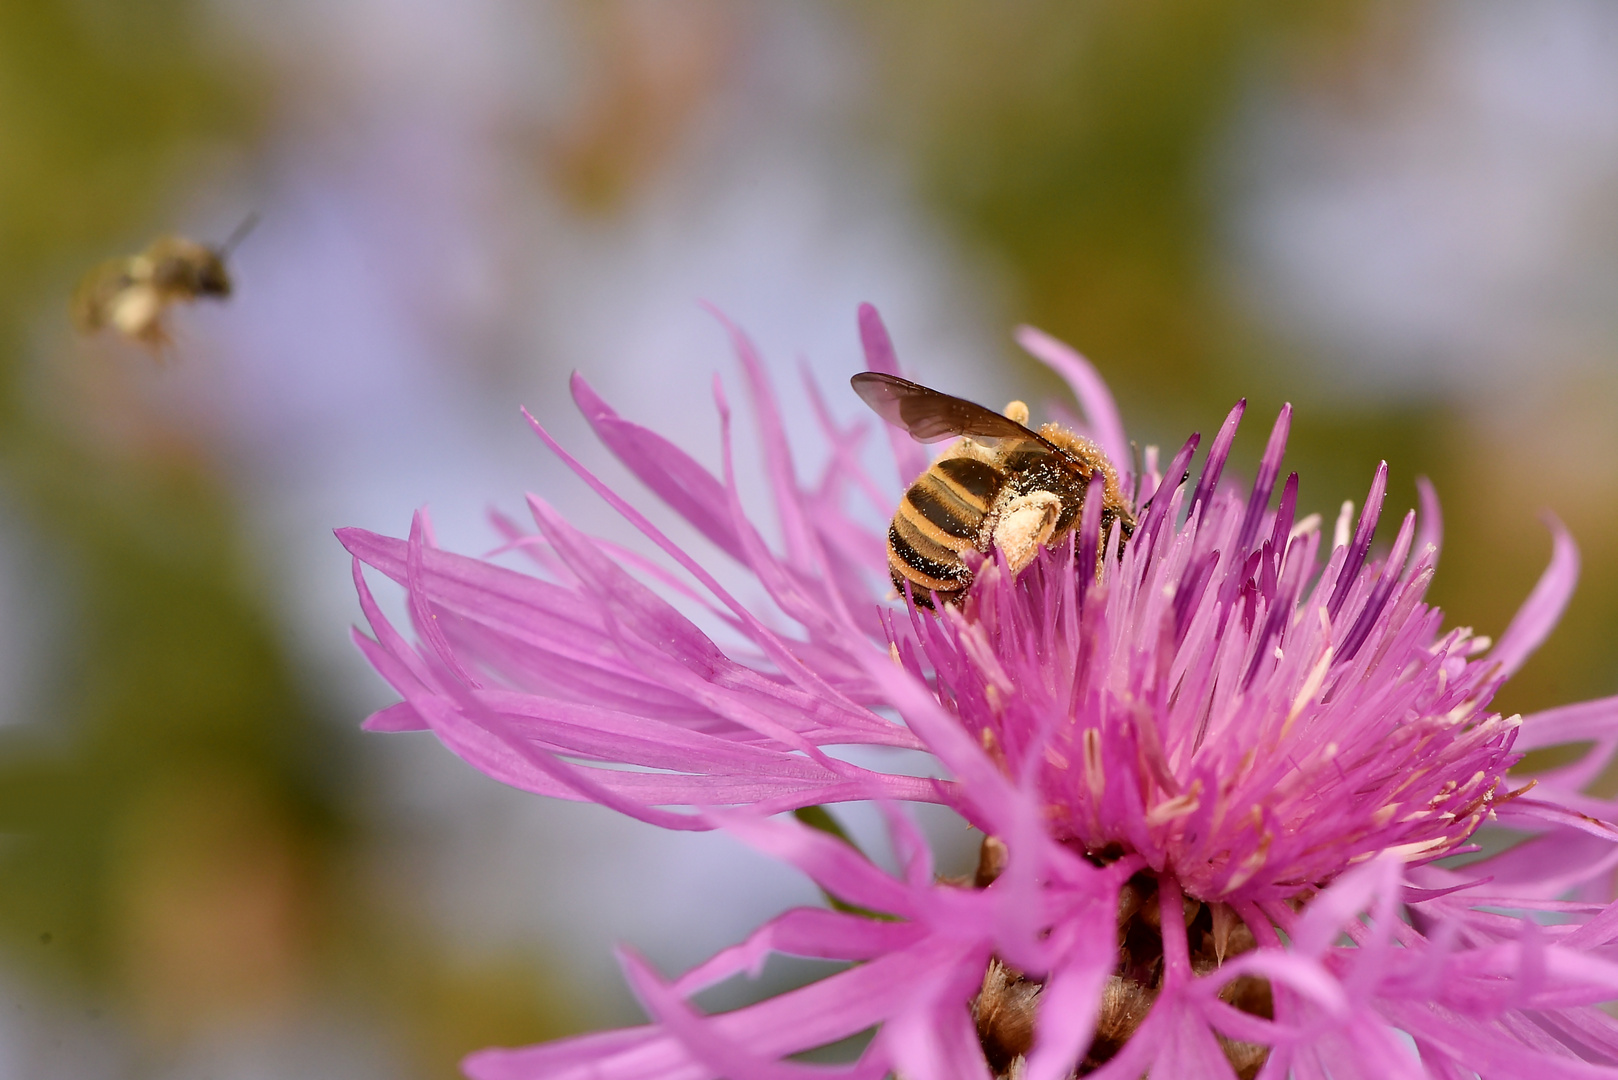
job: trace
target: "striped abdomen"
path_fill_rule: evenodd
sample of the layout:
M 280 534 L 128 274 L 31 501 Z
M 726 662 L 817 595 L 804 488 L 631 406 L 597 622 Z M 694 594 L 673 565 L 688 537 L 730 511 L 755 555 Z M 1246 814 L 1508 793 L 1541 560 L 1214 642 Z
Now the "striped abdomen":
M 984 520 L 1008 477 L 1004 471 L 974 457 L 947 457 L 933 464 L 909 489 L 898 507 L 889 530 L 888 557 L 891 579 L 902 594 L 907 579 L 917 604 L 931 607 L 926 592 L 937 592 L 947 600 L 959 596 L 971 582 L 971 574 L 960 557 L 967 550 L 984 550 L 981 533 Z

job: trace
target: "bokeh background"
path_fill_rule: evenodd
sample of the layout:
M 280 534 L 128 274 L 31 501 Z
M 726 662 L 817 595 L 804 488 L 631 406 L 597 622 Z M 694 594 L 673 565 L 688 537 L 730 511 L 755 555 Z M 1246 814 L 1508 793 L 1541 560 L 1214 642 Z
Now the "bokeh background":
M 0 1076 L 39 1078 L 450 1077 L 464 1052 L 637 1019 L 609 952 L 622 939 L 676 970 L 811 891 L 721 836 L 665 836 L 592 807 L 540 803 L 477 776 L 423 736 L 360 736 L 358 720 L 390 699 L 346 640 L 358 613 L 333 525 L 401 532 L 426 504 L 445 547 L 480 553 L 500 542 L 485 514 L 537 489 L 600 532 L 620 528 L 546 455 L 517 415 L 523 403 L 599 464 L 565 397 L 567 373 L 580 368 L 621 411 L 716 459 L 710 376 L 735 370 L 707 299 L 751 331 L 784 381 L 804 362 L 847 416 L 858 301 L 883 309 L 907 367 L 930 383 L 991 403 L 1056 394 L 1052 380 L 1010 347 L 1009 328 L 1030 321 L 1079 346 L 1109 378 L 1142 444 L 1211 431 L 1238 396 L 1253 404 L 1236 460 L 1250 470 L 1276 408 L 1290 399 L 1302 504 L 1329 517 L 1390 461 L 1390 518 L 1414 503 L 1414 477 L 1432 477 L 1446 508 L 1446 550 L 1433 593 L 1455 620 L 1497 635 L 1549 556 L 1543 509 L 1563 518 L 1584 550 L 1584 581 L 1560 629 L 1499 701 L 1513 712 L 1618 691 L 1618 8 L 1604 0 L 1289 3 L 1247 0 L 818 3 L 788 0 L 352 0 L 11 0 L 0 6 Z M 216 242 L 253 211 L 262 224 L 233 257 L 235 298 L 178 312 L 168 355 L 70 331 L 66 299 L 86 269 L 169 231 Z

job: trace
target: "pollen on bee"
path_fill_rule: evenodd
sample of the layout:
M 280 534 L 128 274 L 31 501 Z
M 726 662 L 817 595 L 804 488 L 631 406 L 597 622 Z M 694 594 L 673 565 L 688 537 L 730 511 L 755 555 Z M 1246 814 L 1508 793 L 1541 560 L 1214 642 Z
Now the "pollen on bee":
M 1061 499 L 1049 491 L 1036 491 L 1015 498 L 1003 509 L 993 529 L 993 540 L 1005 555 L 1013 572 L 1018 573 L 1032 561 L 1040 546 L 1050 540 L 1062 507 Z

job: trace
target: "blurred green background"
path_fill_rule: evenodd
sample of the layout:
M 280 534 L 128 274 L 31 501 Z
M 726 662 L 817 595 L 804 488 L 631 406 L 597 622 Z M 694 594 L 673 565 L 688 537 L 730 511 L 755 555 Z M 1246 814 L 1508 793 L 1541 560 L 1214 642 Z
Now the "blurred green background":
M 1239 395 L 1250 400 L 1237 464 L 1250 470 L 1276 409 L 1295 405 L 1291 465 L 1302 474 L 1302 504 L 1328 516 L 1362 495 L 1378 460 L 1393 469 L 1387 528 L 1414 501 L 1414 476 L 1434 479 L 1444 503 L 1447 541 L 1434 598 L 1458 621 L 1497 635 L 1548 557 L 1551 508 L 1584 553 L 1583 583 L 1558 632 L 1500 699 L 1507 712 L 1618 692 L 1617 100 L 1592 103 L 1602 82 L 1535 105 L 1588 158 L 1548 153 L 1509 92 L 1457 95 L 1444 77 L 1466 59 L 1509 90 L 1567 38 L 1581 63 L 1618 68 L 1618 37 L 1598 4 L 1547 4 L 1520 34 L 1498 6 L 1192 0 L 1173 3 L 446 3 L 430 13 L 373 2 L 339 12 L 295 5 L 19 0 L 0 6 L 0 1073 L 29 1076 L 454 1075 L 453 1062 L 476 1046 L 534 1041 L 625 1017 L 537 930 L 495 947 L 457 930 L 485 877 L 456 868 L 456 837 L 478 834 L 489 805 L 457 796 L 424 803 L 466 824 L 438 834 L 377 791 L 432 787 L 457 766 L 429 750 L 418 762 L 358 736 L 363 710 L 386 701 L 338 632 L 354 618 L 343 579 L 348 566 L 322 528 L 363 520 L 399 532 L 428 493 L 462 490 L 481 461 L 507 461 L 489 485 L 504 498 L 541 483 L 537 454 L 513 463 L 515 402 L 562 410 L 566 371 L 594 363 L 626 386 L 705 378 L 682 363 L 656 376 L 634 366 L 660 354 L 657 315 L 639 315 L 633 348 L 564 328 L 613 319 L 632 293 L 709 295 L 786 355 L 826 340 L 839 344 L 814 358 L 829 384 L 854 362 L 851 290 L 875 259 L 888 279 L 873 294 L 895 323 L 901 354 L 930 382 L 1055 394 L 1043 373 L 1003 345 L 1015 323 L 1033 322 L 1084 350 L 1109 379 L 1141 441 L 1177 444 L 1192 427 L 1209 432 Z M 1331 281 L 1332 238 L 1386 228 L 1386 207 L 1334 191 L 1333 161 L 1353 160 L 1352 181 L 1399 191 L 1418 145 L 1441 167 L 1428 204 L 1411 195 L 1409 236 L 1424 218 L 1459 217 L 1455 235 L 1501 235 L 1497 277 L 1536 298 L 1495 350 L 1432 332 L 1400 354 L 1397 316 L 1379 368 L 1328 317 L 1290 315 L 1263 250 L 1317 250 L 1304 226 L 1311 197 L 1343 219 L 1317 246 Z M 107 339 L 78 339 L 66 321 L 67 296 L 89 266 L 175 230 L 218 238 L 260 210 L 260 232 L 240 252 L 239 296 L 229 306 L 176 313 L 177 344 L 165 358 Z M 457 424 L 512 427 L 511 438 L 455 460 L 453 449 L 339 455 L 420 399 L 457 395 Z M 1426 289 L 1483 334 L 1513 301 L 1498 289 L 1458 293 L 1441 256 L 1410 254 Z M 493 883 L 517 907 L 545 903 L 546 881 L 588 877 L 580 863 Z M 666 334 L 670 353 L 724 365 L 716 339 Z M 958 352 L 928 355 L 930 314 L 949 310 Z M 1446 116 L 1499 150 L 1478 170 Z M 405 440 L 454 439 L 456 423 L 392 432 Z M 449 866 L 436 893 L 397 867 Z M 736 281 L 818 269 L 781 290 Z M 1466 183 L 1528 195 L 1468 201 Z M 702 236 L 701 257 L 684 258 L 681 228 Z M 526 860 L 519 843 L 477 866 Z

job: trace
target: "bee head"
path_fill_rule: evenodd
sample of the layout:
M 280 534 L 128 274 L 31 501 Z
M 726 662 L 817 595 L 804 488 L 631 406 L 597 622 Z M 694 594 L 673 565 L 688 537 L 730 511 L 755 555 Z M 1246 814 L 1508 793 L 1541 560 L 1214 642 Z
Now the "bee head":
M 232 284 L 223 260 L 217 252 L 209 251 L 206 258 L 200 259 L 195 268 L 195 292 L 199 295 L 227 298 L 232 292 Z

